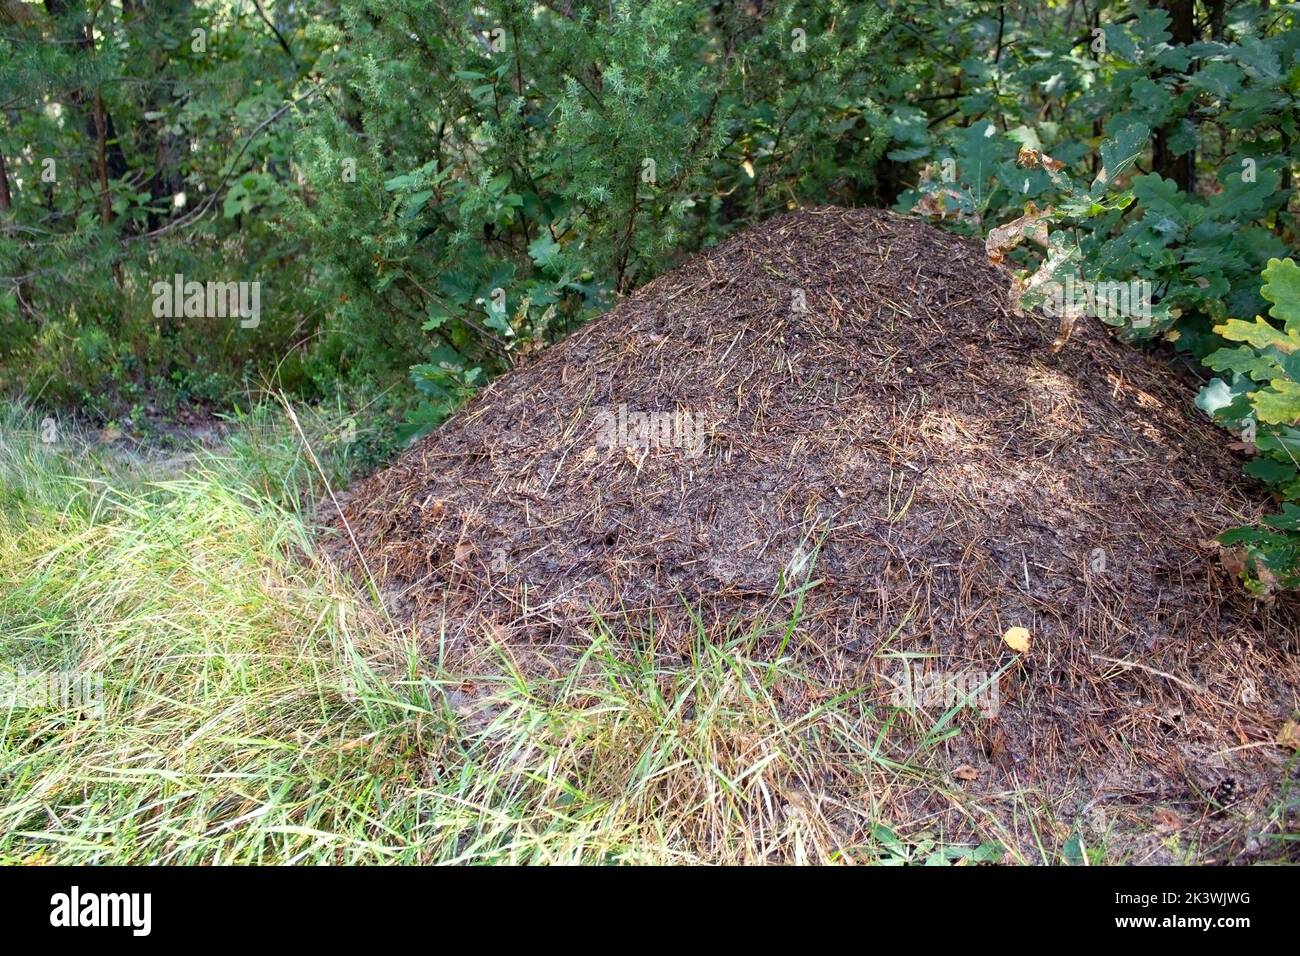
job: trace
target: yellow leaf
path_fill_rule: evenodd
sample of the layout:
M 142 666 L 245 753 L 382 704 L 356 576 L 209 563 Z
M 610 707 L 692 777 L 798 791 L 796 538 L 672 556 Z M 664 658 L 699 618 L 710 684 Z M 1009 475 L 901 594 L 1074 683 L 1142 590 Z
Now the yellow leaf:
M 1294 750 L 1300 750 L 1300 725 L 1293 721 L 1287 720 L 1283 725 L 1276 740 L 1277 744 L 1282 747 Z
M 755 170 L 750 160 L 747 159 L 742 162 L 742 167 L 748 175 L 750 179 L 755 179 Z
M 1030 633 L 1025 627 L 1015 626 L 1006 630 L 1003 636 L 1003 641 L 1014 650 L 1020 653 L 1028 653 L 1030 649 L 1031 639 Z

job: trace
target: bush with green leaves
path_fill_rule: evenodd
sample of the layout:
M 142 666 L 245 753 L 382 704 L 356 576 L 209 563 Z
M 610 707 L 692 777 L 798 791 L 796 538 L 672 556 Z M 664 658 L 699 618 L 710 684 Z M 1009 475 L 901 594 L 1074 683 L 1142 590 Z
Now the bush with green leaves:
M 305 237 L 280 228 L 281 213 L 298 187 L 291 172 L 294 112 L 285 105 L 305 89 L 319 51 L 303 30 L 313 14 L 300 5 L 162 4 L 91 4 L 76 0 L 23 3 L 0 3 L 0 389 L 48 405 L 76 406 L 89 419 L 122 419 L 194 404 L 225 406 L 238 394 L 276 382 L 305 395 L 333 374 L 312 361 L 308 347 L 323 315 L 309 293 L 320 274 Z M 261 281 L 261 320 L 254 330 L 234 322 L 154 316 L 152 285 L 178 274 L 197 281 Z
M 1300 34 L 1293 9 L 1179 3 L 1158 6 L 1141 3 L 1099 4 L 1091 17 L 1041 22 L 1042 13 L 1020 8 L 1022 20 L 980 30 L 952 15 L 972 6 L 944 10 L 949 29 L 966 38 L 968 56 L 914 91 L 912 99 L 926 99 L 928 89 L 953 89 L 957 114 L 936 128 L 927 113 L 896 109 L 890 120 L 895 141 L 887 159 L 926 164 L 916 187 L 900 196 L 900 205 L 911 210 L 926 196 L 972 234 L 1019 216 L 1029 201 L 1072 223 L 1070 267 L 1096 281 L 1140 277 L 1153 283 L 1156 303 L 1154 321 L 1139 328 L 1124 324 L 1125 337 L 1148 338 L 1167 333 L 1177 348 L 1199 358 L 1219 347 L 1212 326 L 1231 315 L 1254 314 L 1263 308 L 1259 276 L 1268 259 L 1281 256 L 1297 241 L 1293 183 L 1300 150 L 1296 107 L 1300 84 Z M 1042 166 L 1026 170 L 1014 162 L 1022 147 L 1045 153 L 1065 165 L 1060 177 Z M 1086 196 L 1071 191 L 1069 183 L 1094 180 Z M 993 48 L 985 58 L 973 55 L 982 35 Z
M 1270 485 L 1282 502 L 1281 512 L 1264 518 L 1263 527 L 1234 528 L 1219 538 L 1226 545 L 1240 545 L 1245 551 L 1248 584 L 1265 594 L 1275 586 L 1300 587 L 1300 458 L 1300 344 L 1300 266 L 1289 258 L 1270 260 L 1263 273 L 1262 296 L 1271 303 L 1269 314 L 1280 326 L 1259 315 L 1252 321 L 1232 318 L 1215 327 L 1216 332 L 1234 345 L 1220 348 L 1206 358 L 1205 363 L 1221 375 L 1204 387 L 1197 402 L 1226 426 L 1241 431 L 1244 442 L 1258 453 L 1246 466 L 1246 472 Z
M 871 175 L 885 140 L 872 96 L 883 17 L 850 3 L 711 4 L 698 2 L 554 3 L 342 0 L 337 24 L 319 26 L 335 52 L 328 62 L 341 110 L 319 113 L 301 152 L 312 189 L 301 209 L 305 228 L 343 281 L 341 320 L 351 339 L 387 356 L 424 343 L 412 375 L 428 399 L 412 419 L 413 431 L 432 426 L 484 378 L 554 340 L 691 250 L 789 204 L 851 195 Z

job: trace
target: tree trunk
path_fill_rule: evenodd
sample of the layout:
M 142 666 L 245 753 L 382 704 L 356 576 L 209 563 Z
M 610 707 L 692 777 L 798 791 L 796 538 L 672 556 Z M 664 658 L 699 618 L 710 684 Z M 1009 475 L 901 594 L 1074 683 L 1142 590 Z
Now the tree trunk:
M 70 91 L 69 100 L 74 107 L 86 110 L 86 129 L 89 136 L 98 141 L 102 123 L 106 173 L 111 180 L 126 176 L 128 166 L 110 112 L 99 97 L 98 106 L 85 90 L 77 88 Z M 77 23 L 68 37 L 76 46 L 90 55 L 94 55 L 94 35 L 91 23 Z M 44 6 L 51 19 L 59 22 L 67 15 L 69 8 L 68 0 L 44 0 Z
M 1182 192 L 1193 192 L 1195 187 L 1195 148 L 1178 157 L 1169 148 L 1169 140 L 1182 117 L 1175 117 L 1169 124 L 1155 131 L 1153 145 L 1153 170 L 1162 177 L 1173 181 Z M 1194 43 L 1198 39 L 1195 26 L 1195 0 L 1160 0 L 1158 6 L 1171 14 L 1172 43 L 1182 45 Z
M 0 153 L 0 212 L 7 213 L 12 209 L 12 202 L 6 166 L 3 155 L 4 154 Z

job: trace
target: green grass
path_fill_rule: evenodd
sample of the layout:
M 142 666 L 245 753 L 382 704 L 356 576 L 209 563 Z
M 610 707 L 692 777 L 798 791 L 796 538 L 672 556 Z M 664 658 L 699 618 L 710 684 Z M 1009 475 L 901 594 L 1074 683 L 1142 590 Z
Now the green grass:
M 832 695 L 784 656 L 763 658 L 755 630 L 700 634 L 689 662 L 668 665 L 653 651 L 653 640 L 615 640 L 603 622 L 593 623 L 580 664 L 569 673 L 540 678 L 519 672 L 504 649 L 489 674 L 459 675 L 417 653 L 410 635 L 378 615 L 364 593 L 315 556 L 305 518 L 325 476 L 340 481 L 348 468 L 337 416 L 262 410 L 241 422 L 223 453 L 199 453 L 180 476 L 158 478 L 149 466 L 67 435 L 45 446 L 30 412 L 9 406 L 0 415 L 0 669 L 68 669 L 103 677 L 103 718 L 57 709 L 0 709 L 0 863 L 318 863 L 947 862 L 998 858 L 999 824 L 977 806 L 964 811 L 989 839 L 954 842 L 926 822 L 899 819 L 903 796 L 919 787 L 943 785 L 922 771 L 920 752 L 900 759 L 893 716 L 874 713 L 853 691 Z M 772 626 L 787 634 L 797 621 L 797 604 Z

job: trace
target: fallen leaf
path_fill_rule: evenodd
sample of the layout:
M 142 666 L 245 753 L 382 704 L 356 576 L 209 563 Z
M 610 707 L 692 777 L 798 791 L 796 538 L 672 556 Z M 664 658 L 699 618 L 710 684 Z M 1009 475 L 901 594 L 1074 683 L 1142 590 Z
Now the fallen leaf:
M 993 738 L 987 746 L 986 751 L 988 757 L 1001 765 L 1005 765 L 1010 755 L 1007 746 L 1007 740 L 1005 732 L 999 728 L 994 734 Z
M 1182 828 L 1183 822 L 1181 818 L 1173 811 L 1167 808 L 1163 808 L 1155 812 L 1154 817 L 1160 828 L 1169 831 L 1176 831 Z
M 1003 635 L 1003 641 L 1014 650 L 1020 653 L 1029 653 L 1031 642 L 1031 634 L 1026 628 L 1019 626 L 1012 626 Z
M 1275 593 L 1279 586 L 1277 576 L 1263 562 L 1256 562 L 1254 569 L 1258 582 L 1258 589 L 1255 596 L 1271 605 L 1276 599 Z
M 1057 334 L 1051 346 L 1051 351 L 1054 353 L 1060 351 L 1068 341 L 1073 330 L 1076 320 L 1076 315 L 1068 311 L 1062 313 L 1059 321 Z
M 953 777 L 961 780 L 972 781 L 978 779 L 979 771 L 970 765 L 964 764 L 954 769 L 952 773 Z
M 1280 746 L 1294 750 L 1300 750 L 1300 723 L 1288 719 L 1282 726 L 1277 737 L 1276 742 Z
M 1219 545 L 1219 558 L 1222 565 L 1233 577 L 1239 578 L 1245 574 L 1247 568 L 1244 548 L 1225 548 Z

